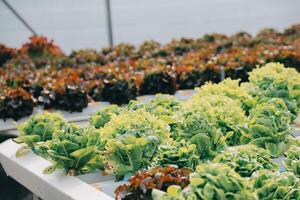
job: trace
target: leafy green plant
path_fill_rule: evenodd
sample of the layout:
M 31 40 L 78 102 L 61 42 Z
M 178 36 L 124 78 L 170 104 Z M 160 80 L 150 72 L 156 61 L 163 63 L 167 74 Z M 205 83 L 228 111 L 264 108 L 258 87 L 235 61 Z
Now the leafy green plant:
M 211 95 L 224 95 L 230 98 L 235 100 L 239 100 L 242 104 L 242 107 L 247 114 L 251 108 L 255 105 L 255 101 L 252 96 L 248 93 L 248 91 L 241 88 L 239 84 L 239 80 L 233 80 L 229 78 L 228 78 L 223 81 L 217 84 L 214 84 L 210 82 L 207 83 L 200 88 L 196 88 L 197 92 L 193 98 L 200 98 L 204 96 Z
M 178 125 L 175 131 L 173 131 L 172 137 L 179 141 L 183 139 L 187 141 L 192 144 L 196 144 L 196 154 L 202 159 L 209 159 L 213 158 L 216 154 L 222 150 L 227 146 L 226 143 L 227 137 L 223 135 L 220 129 L 216 128 L 213 124 L 209 122 L 207 118 L 203 113 L 196 111 L 184 112 L 181 117 L 182 121 Z
M 107 142 L 106 149 L 107 153 L 105 158 L 105 172 L 109 174 L 113 174 L 117 176 L 121 176 L 125 175 L 129 173 L 133 173 L 142 168 L 144 168 L 150 165 L 150 160 L 154 154 L 154 150 L 156 150 L 158 145 L 158 141 L 149 141 L 145 138 L 138 138 L 132 135 L 124 135 L 124 136 L 117 138 L 112 139 Z
M 153 100 L 152 98 L 149 102 L 145 103 L 136 101 L 131 101 L 127 107 L 128 110 L 136 110 L 143 109 L 162 120 L 166 121 L 169 125 L 172 125 L 176 123 L 178 119 L 177 112 L 181 110 L 182 102 L 178 100 L 173 96 L 165 94 L 157 94 Z
M 285 162 L 287 172 L 288 171 L 290 171 L 297 175 L 299 178 L 300 174 L 300 147 L 294 145 L 289 148 L 289 149 L 286 153 L 286 158 L 284 162 Z
M 22 124 L 18 125 L 18 129 L 20 132 L 20 136 L 15 139 L 16 142 L 20 143 L 24 143 L 26 144 L 25 148 L 20 148 L 15 155 L 20 156 L 24 153 L 30 148 L 31 149 L 37 153 L 35 150 L 36 149 L 35 147 L 36 143 L 40 142 L 44 142 L 52 139 L 54 133 L 67 125 L 67 123 L 60 114 L 56 113 L 51 113 L 45 112 L 45 113 L 32 116 L 28 121 Z
M 230 98 L 223 94 L 219 94 L 217 95 L 207 95 L 199 97 L 198 95 L 194 95 L 191 99 L 187 101 L 183 108 L 185 110 L 192 112 L 199 112 L 204 114 L 209 122 L 216 128 L 220 129 L 223 134 L 227 139 L 227 145 L 236 145 L 241 143 L 240 138 L 242 134 L 244 128 L 248 122 L 248 120 L 242 108 L 242 104 L 239 100 L 235 100 Z
M 250 112 L 250 119 L 249 128 L 250 132 L 244 139 L 244 140 L 263 148 L 270 150 L 271 157 L 277 157 L 281 155 L 286 151 L 288 146 L 289 146 L 289 142 L 290 128 L 289 129 L 290 119 L 289 112 L 285 104 L 281 99 L 275 98 L 276 99 L 271 99 L 267 102 L 258 104 Z
M 191 144 L 185 141 L 186 140 L 182 140 L 179 142 L 173 141 L 173 142 L 167 145 L 161 145 L 159 146 L 156 154 L 153 159 L 152 165 L 155 166 L 161 166 L 176 165 L 180 168 L 186 168 L 195 169 L 198 164 L 199 164 L 200 160 L 199 156 L 197 156 L 196 151 L 196 146 L 195 144 Z
M 300 75 L 295 69 L 289 68 L 284 67 L 284 65 L 279 63 L 269 63 L 264 66 L 260 68 L 255 69 L 249 73 L 249 83 L 243 84 L 243 87 L 247 89 L 251 95 L 258 99 L 258 101 L 264 102 L 271 98 L 281 98 L 286 104 L 289 110 L 292 114 L 290 119 L 294 120 L 298 113 L 300 106 Z
M 95 127 L 96 128 L 100 128 L 104 126 L 107 122 L 109 122 L 112 117 L 113 116 L 118 115 L 122 110 L 122 108 L 117 105 L 110 105 L 108 106 L 107 106 L 98 111 L 89 118 L 89 124 Z
M 251 179 L 254 189 L 254 190 L 260 200 L 267 200 L 280 199 L 285 200 L 300 199 L 300 182 L 299 180 L 293 173 L 289 172 L 280 173 L 278 172 L 273 172 L 266 170 L 261 170 L 259 171 L 253 175 L 252 180 Z
M 178 100 L 173 96 L 169 95 L 157 94 L 154 99 L 150 100 L 148 104 L 147 102 L 147 111 L 165 121 L 169 123 L 167 124 L 171 124 L 175 122 L 176 112 L 177 112 L 181 109 L 182 103 L 182 102 Z
M 251 186 L 246 178 L 243 178 L 232 169 L 228 166 L 224 164 L 214 163 L 216 164 L 200 164 L 197 168 L 196 172 L 190 174 L 189 178 L 190 184 L 183 190 L 179 187 L 175 185 L 171 186 L 167 189 L 167 193 L 157 190 L 153 190 L 152 195 L 154 200 L 158 199 L 169 200 L 185 200 L 201 199 L 205 200 L 222 199 L 246 199 L 253 200 L 257 199 L 256 195 L 251 191 Z
M 240 145 L 242 146 L 231 147 L 226 149 L 220 154 L 215 157 L 212 162 L 217 163 L 224 163 L 231 167 L 233 169 L 243 177 L 251 177 L 252 174 L 256 171 L 261 170 L 259 169 L 277 170 L 278 166 L 274 163 L 272 162 L 269 151 L 261 148 L 259 148 L 253 145 Z
M 104 127 L 100 129 L 101 137 L 105 140 L 116 138 L 120 136 L 125 134 L 129 134 L 134 135 L 138 137 L 145 136 L 151 136 L 156 137 L 158 141 L 162 141 L 169 138 L 169 132 L 170 128 L 169 128 L 168 124 L 152 115 L 150 113 L 143 110 L 138 110 L 136 111 L 124 111 L 119 115 L 112 118 Z
M 93 170 L 95 168 L 99 169 L 103 168 L 100 157 L 99 152 L 102 148 L 101 144 L 99 131 L 91 127 L 87 128 L 82 128 L 75 124 L 68 124 L 67 127 L 55 133 L 52 140 L 48 141 L 47 144 L 48 148 L 47 152 L 52 160 L 53 164 L 45 169 L 43 173 L 49 173 L 53 172 L 57 168 L 64 168 L 68 175 L 74 175 Z
M 105 165 L 105 171 L 110 174 L 114 174 L 122 176 L 128 173 L 133 173 L 143 167 L 150 165 L 151 160 L 153 157 L 160 144 L 165 144 L 169 142 L 169 131 L 170 129 L 167 123 L 157 118 L 144 110 L 139 110 L 135 111 L 124 111 L 119 115 L 114 117 L 100 130 L 101 136 L 105 145 L 105 152 L 106 156 Z

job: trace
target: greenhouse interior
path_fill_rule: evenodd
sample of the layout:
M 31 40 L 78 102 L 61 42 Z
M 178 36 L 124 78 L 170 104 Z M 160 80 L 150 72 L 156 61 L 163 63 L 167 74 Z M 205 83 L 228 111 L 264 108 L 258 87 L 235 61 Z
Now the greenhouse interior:
M 2 0 L 0 4 L 0 200 L 196 200 L 300 200 L 300 1 L 268 0 L 264 1 L 230 0 L 143 1 L 99 0 L 82 1 L 78 0 L 28 0 L 24 1 Z

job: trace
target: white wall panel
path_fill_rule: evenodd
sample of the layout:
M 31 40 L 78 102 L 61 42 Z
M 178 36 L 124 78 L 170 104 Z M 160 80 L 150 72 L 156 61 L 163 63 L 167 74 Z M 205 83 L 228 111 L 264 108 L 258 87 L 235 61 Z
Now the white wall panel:
M 90 0 L 88 1 L 74 0 L 7 0 L 26 20 L 34 29 L 38 33 L 54 39 L 56 43 L 60 45 L 65 51 L 70 52 L 71 49 L 86 48 L 99 48 L 107 45 L 105 13 L 103 0 Z M 31 34 L 10 12 L 0 0 L 0 42 L 11 46 L 18 47 L 27 40 L 27 39 Z
M 173 38 L 186 37 L 198 37 L 206 33 L 217 32 L 229 34 L 242 30 L 255 33 L 262 28 L 267 27 L 271 27 L 282 29 L 294 23 L 300 23 L 300 0 L 146 0 L 111 0 L 114 39 L 115 43 L 128 42 L 138 44 L 148 39 L 153 39 L 164 43 L 169 41 Z M 106 28 L 104 0 L 91 0 L 87 1 L 77 0 L 8 0 L 32 26 L 37 32 L 54 39 L 65 51 L 70 52 L 71 49 L 86 48 L 98 48 L 108 45 Z M 30 33 L 11 13 L 0 0 L 0 43 L 4 43 L 11 46 L 17 47 L 26 41 Z
M 125 0 L 112 0 L 112 4 L 114 16 L 115 36 L 117 42 L 128 42 L 140 43 L 144 40 L 149 39 L 155 39 L 161 42 L 167 42 L 173 37 L 177 38 L 182 36 L 189 37 L 197 37 L 206 33 L 219 32 L 230 34 L 242 30 L 252 33 L 256 33 L 260 29 L 266 27 L 272 27 L 280 29 L 285 28 L 291 24 L 300 22 L 300 0 L 219 0 L 153 0 L 149 1 L 137 0 L 123 1 Z

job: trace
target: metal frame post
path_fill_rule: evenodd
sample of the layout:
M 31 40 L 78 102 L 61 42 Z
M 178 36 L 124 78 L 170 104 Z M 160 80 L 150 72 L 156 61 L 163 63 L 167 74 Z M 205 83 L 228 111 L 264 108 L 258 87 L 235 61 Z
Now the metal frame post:
M 110 46 L 113 46 L 113 35 L 112 22 L 111 11 L 110 0 L 105 0 L 106 12 L 107 29 L 108 37 L 108 41 Z
M 6 6 L 21 22 L 33 35 L 37 35 L 37 33 L 26 21 L 14 8 L 14 7 L 11 6 L 6 0 L 2 0 L 3 2 Z

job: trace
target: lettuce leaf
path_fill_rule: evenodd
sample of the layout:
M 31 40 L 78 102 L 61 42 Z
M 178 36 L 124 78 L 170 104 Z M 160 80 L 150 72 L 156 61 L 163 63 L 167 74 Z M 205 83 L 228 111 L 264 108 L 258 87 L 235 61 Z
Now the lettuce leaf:
M 157 118 L 144 110 L 138 110 L 136 111 L 124 111 L 119 115 L 112 118 L 104 127 L 100 129 L 100 133 L 105 145 L 105 171 L 110 174 L 114 174 L 122 176 L 128 173 L 133 173 L 139 169 L 149 165 L 160 144 L 167 144 L 170 140 L 170 128 L 166 122 Z
M 176 133 L 172 132 L 172 137 L 179 141 L 183 139 L 187 141 L 192 144 L 196 144 L 196 153 L 200 159 L 210 159 L 212 158 L 227 146 L 226 141 L 229 135 L 225 136 L 222 134 L 221 130 L 208 121 L 207 117 L 203 114 L 197 111 L 192 111 L 194 112 L 189 112 L 183 113 L 181 122 L 177 124 Z
M 198 95 L 194 95 L 191 99 L 186 102 L 183 109 L 190 112 L 198 112 L 203 114 L 207 119 L 210 124 L 217 129 L 219 129 L 227 139 L 227 145 L 237 145 L 241 143 L 240 138 L 242 136 L 243 130 L 246 126 L 248 122 L 248 119 L 243 109 L 242 110 L 242 105 L 239 100 L 235 100 L 230 98 L 225 95 L 217 94 L 219 95 L 208 95 L 199 97 Z
M 293 199 L 300 199 L 300 182 L 299 180 L 293 173 L 289 172 L 284 172 L 282 173 L 269 171 L 267 170 L 261 170 L 255 173 L 254 173 L 251 180 L 254 188 L 254 190 L 260 200 L 261 199 L 265 200 L 282 199 L 286 200 Z
M 210 200 L 217 199 L 243 199 L 256 200 L 257 198 L 256 194 L 252 192 L 251 186 L 248 180 L 240 176 L 235 171 L 225 164 L 221 164 L 217 163 L 213 164 L 200 164 L 197 168 L 196 172 L 190 174 L 189 178 L 190 180 L 190 184 L 186 188 L 182 189 L 178 187 L 173 185 L 168 188 L 166 193 L 154 191 L 152 193 L 152 198 L 155 200 L 175 200 L 210 199 Z
M 231 167 L 232 168 L 243 177 L 251 177 L 252 174 L 257 171 L 261 169 L 276 170 L 278 169 L 278 165 L 272 162 L 269 151 L 261 148 L 259 148 L 253 145 L 240 145 L 242 146 L 231 147 L 224 150 L 221 154 L 217 155 L 215 159 L 214 158 L 212 162 L 217 163 L 224 163 Z
M 100 139 L 100 132 L 96 128 L 90 127 L 82 128 L 75 124 L 71 123 L 61 130 L 56 132 L 52 140 L 47 141 L 47 152 L 52 160 L 53 164 L 50 168 L 52 171 L 56 168 L 64 168 L 69 175 L 74 175 L 87 172 L 92 171 L 96 169 L 103 169 L 103 166 L 101 152 L 103 148 L 104 148 Z M 46 174 L 48 168 L 45 169 Z M 96 160 L 99 163 L 95 163 Z
M 182 103 L 182 102 L 178 100 L 173 96 L 165 94 L 157 94 L 154 99 L 151 99 L 150 101 L 146 103 L 135 101 L 131 101 L 127 107 L 127 109 L 132 111 L 135 110 L 143 109 L 162 120 L 166 121 L 169 125 L 171 125 L 177 122 L 177 112 L 181 109 Z
M 241 88 L 239 84 L 239 80 L 233 80 L 229 78 L 228 78 L 223 81 L 217 84 L 214 84 L 209 82 L 204 85 L 200 88 L 196 88 L 197 92 L 193 98 L 200 98 L 204 96 L 211 95 L 224 95 L 232 99 L 240 101 L 243 109 L 247 114 L 251 108 L 256 104 L 255 100 L 248 92 L 248 91 Z
M 170 165 L 176 165 L 180 168 L 186 168 L 195 169 L 198 164 L 199 164 L 200 160 L 199 156 L 197 156 L 196 149 L 197 151 L 196 146 L 195 144 L 191 144 L 185 141 L 186 140 L 182 140 L 179 142 L 173 141 L 173 142 L 167 145 L 160 145 L 158 149 L 156 154 L 153 159 L 152 166 L 160 166 L 164 167 Z
M 20 132 L 20 136 L 14 140 L 18 143 L 24 143 L 37 154 L 41 156 L 46 157 L 47 156 L 45 150 L 46 149 L 37 148 L 38 144 L 36 143 L 40 143 L 40 145 L 49 140 L 51 140 L 56 131 L 57 131 L 63 128 L 67 125 L 67 123 L 63 118 L 61 114 L 57 113 L 52 113 L 46 112 L 42 114 L 37 114 L 33 116 L 26 122 L 22 124 L 18 125 L 18 129 Z M 20 151 L 16 151 L 18 155 L 22 155 L 19 152 L 23 150 L 21 148 Z
M 294 145 L 289 148 L 289 149 L 286 153 L 286 157 L 285 162 L 284 160 L 286 166 L 286 170 L 292 172 L 298 176 L 299 178 L 300 176 L 300 147 Z
M 257 104 L 250 112 L 249 133 L 245 135 L 244 141 L 248 139 L 250 143 L 269 150 L 272 157 L 278 157 L 282 155 L 287 149 L 289 145 L 290 127 L 289 125 L 291 121 L 290 120 L 289 112 L 283 100 L 276 98 L 272 98 L 268 102 Z
M 112 117 L 113 116 L 118 115 L 122 110 L 122 108 L 117 105 L 109 105 L 98 111 L 89 118 L 89 123 L 90 125 L 95 127 L 96 128 L 100 128 L 104 126 L 107 122 L 109 122 Z
M 254 97 L 260 102 L 265 102 L 272 98 L 281 98 L 286 104 L 288 108 L 291 113 L 291 119 L 292 121 L 296 118 L 299 111 L 300 105 L 300 75 L 295 69 L 291 68 L 284 67 L 284 65 L 279 63 L 269 63 L 262 67 L 254 69 L 253 71 L 249 73 L 249 83 L 243 83 L 242 86 L 244 88 Z

